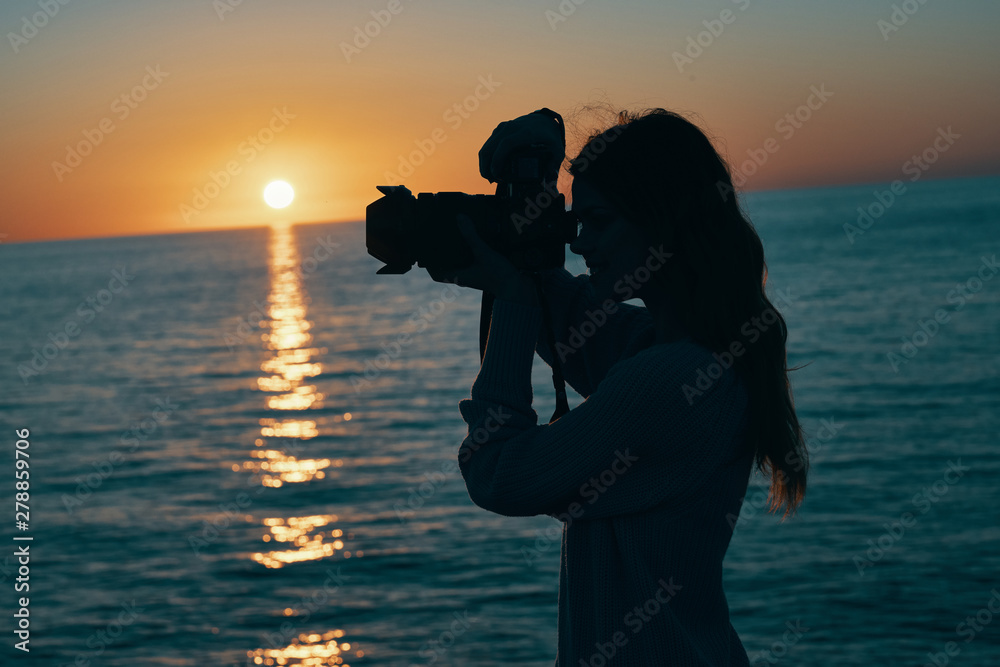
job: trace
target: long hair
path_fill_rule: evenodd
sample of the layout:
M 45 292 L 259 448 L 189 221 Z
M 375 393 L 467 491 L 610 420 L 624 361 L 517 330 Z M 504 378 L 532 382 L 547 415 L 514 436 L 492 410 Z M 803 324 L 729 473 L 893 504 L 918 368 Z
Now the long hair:
M 699 127 L 678 114 L 659 108 L 636 113 L 620 112 L 615 126 L 590 136 L 577 157 L 570 161 L 569 174 L 583 180 L 611 201 L 628 220 L 645 231 L 653 243 L 662 243 L 673 255 L 664 269 L 653 274 L 654 282 L 669 295 L 688 334 L 696 342 L 720 354 L 728 351 L 732 343 L 740 342 L 746 352 L 734 358 L 733 365 L 749 391 L 747 447 L 753 449 L 756 468 L 770 477 L 769 507 L 772 513 L 785 506 L 784 516 L 794 513 L 804 497 L 808 465 L 803 433 L 796 415 L 789 384 L 786 349 L 787 331 L 784 319 L 765 294 L 767 271 L 761 240 L 737 200 L 729 167 Z

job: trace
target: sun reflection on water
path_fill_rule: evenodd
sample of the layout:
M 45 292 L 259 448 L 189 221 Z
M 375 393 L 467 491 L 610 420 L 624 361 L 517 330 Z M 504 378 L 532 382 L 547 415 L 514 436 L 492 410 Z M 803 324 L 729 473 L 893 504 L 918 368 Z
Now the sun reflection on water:
M 272 356 L 261 364 L 262 375 L 257 379 L 257 389 L 265 394 L 265 403 L 269 410 L 280 412 L 299 412 L 322 407 L 324 396 L 308 380 L 321 374 L 322 366 L 316 358 L 326 351 L 313 347 L 312 324 L 306 317 L 308 300 L 302 288 L 298 254 L 292 229 L 288 224 L 272 227 L 269 247 L 270 255 L 271 291 L 267 299 L 269 320 L 264 323 L 267 332 L 261 336 L 266 349 L 272 351 Z M 325 478 L 325 469 L 336 464 L 327 458 L 300 457 L 286 448 L 267 441 L 273 439 L 284 439 L 298 445 L 319 435 L 315 420 L 295 418 L 262 418 L 260 422 L 261 436 L 254 444 L 261 449 L 252 451 L 250 460 L 233 466 L 255 474 L 263 486 L 277 488 L 290 483 L 302 483 Z
M 349 659 L 352 648 L 350 642 L 338 642 L 343 636 L 343 631 L 338 629 L 321 634 L 301 634 L 286 647 L 278 649 L 259 649 L 247 652 L 248 657 L 257 665 L 285 665 L 289 667 L 339 665 L 343 667 L 350 667 Z M 364 656 L 364 651 L 355 649 L 354 656 L 360 658 Z
M 290 226 L 276 226 L 271 229 L 270 246 L 271 291 L 268 297 L 268 321 L 262 324 L 268 328 L 261 338 L 271 357 L 261 364 L 262 375 L 257 379 L 257 389 L 264 394 L 266 407 L 277 415 L 259 419 L 260 433 L 248 460 L 231 465 L 233 470 L 253 473 L 263 486 L 273 488 L 325 479 L 330 471 L 343 466 L 344 460 L 303 454 L 305 443 L 320 435 L 316 420 L 296 417 L 293 413 L 322 408 L 325 396 L 309 380 L 320 375 L 323 369 L 317 358 L 327 351 L 313 347 L 312 324 L 306 319 L 308 298 L 304 296 L 294 235 Z M 261 540 L 271 549 L 251 554 L 252 560 L 271 570 L 302 562 L 319 560 L 339 555 L 344 558 L 363 556 L 363 551 L 347 549 L 353 534 L 333 525 L 339 519 L 335 514 L 294 517 L 268 517 L 261 520 L 264 530 Z M 246 653 L 253 665 L 349 665 L 348 659 L 363 658 L 364 652 L 348 643 L 340 641 L 345 633 L 338 629 L 319 634 L 301 634 L 284 648 L 260 648 Z M 332 417 L 333 422 L 349 421 L 353 415 L 346 413 Z M 294 610 L 286 609 L 285 615 L 294 614 Z
M 318 432 L 315 421 L 306 420 L 290 420 L 280 421 L 266 418 L 260 420 L 261 427 L 261 435 L 265 437 L 282 438 L 290 438 L 309 439 L 317 436 Z
M 263 542 L 272 543 L 279 547 L 286 546 L 290 548 L 257 553 L 253 554 L 253 559 L 269 568 L 279 568 L 288 564 L 332 556 L 336 552 L 341 550 L 343 557 L 364 556 L 362 551 L 351 552 L 345 550 L 345 539 L 353 538 L 353 534 L 345 534 L 343 530 L 338 528 L 330 530 L 324 528 L 338 519 L 336 515 L 315 515 L 315 516 L 280 518 L 265 518 L 262 523 L 270 530 L 263 537 Z

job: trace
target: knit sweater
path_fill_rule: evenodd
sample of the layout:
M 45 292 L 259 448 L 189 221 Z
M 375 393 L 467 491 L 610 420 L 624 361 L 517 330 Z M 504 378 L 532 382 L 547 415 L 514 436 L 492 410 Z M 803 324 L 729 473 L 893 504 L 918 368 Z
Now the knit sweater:
M 543 286 L 552 317 L 566 381 L 586 400 L 552 424 L 539 424 L 532 405 L 531 369 L 535 351 L 550 365 L 554 357 L 542 328 L 542 308 L 496 299 L 483 362 L 468 399 L 458 404 L 470 432 L 459 449 L 459 464 L 472 500 L 484 509 L 507 516 L 551 515 L 562 522 L 556 667 L 693 665 L 748 666 L 748 657 L 732 625 L 722 585 L 722 564 L 749 480 L 753 454 L 743 450 L 748 394 L 732 368 L 719 373 L 711 352 L 687 337 L 656 345 L 652 318 L 645 308 L 621 303 L 603 310 L 586 275 L 574 276 L 561 269 L 544 272 Z M 698 384 L 699 369 L 708 375 L 712 385 Z

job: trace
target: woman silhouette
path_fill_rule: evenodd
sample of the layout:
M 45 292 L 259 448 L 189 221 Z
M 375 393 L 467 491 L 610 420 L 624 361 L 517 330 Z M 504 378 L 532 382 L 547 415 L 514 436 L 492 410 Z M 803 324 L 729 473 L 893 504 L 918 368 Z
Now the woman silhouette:
M 484 359 L 469 398 L 458 405 L 470 432 L 460 448 L 459 462 L 471 499 L 482 508 L 507 516 L 551 515 L 563 522 L 558 609 L 558 666 L 748 665 L 748 657 L 730 621 L 722 583 L 722 564 L 754 465 L 770 477 L 770 507 L 790 515 L 802 501 L 806 484 L 806 451 L 787 382 L 785 322 L 765 295 L 766 269 L 761 241 L 737 202 L 726 163 L 698 127 L 675 113 L 656 108 L 640 114 L 621 113 L 615 126 L 591 138 L 568 168 L 572 177 L 572 209 L 581 227 L 570 249 L 585 258 L 590 275 L 573 276 L 564 269 L 544 271 L 533 280 L 480 240 L 468 218 L 459 225 L 477 260 L 471 268 L 435 278 L 490 291 L 496 296 Z M 566 381 L 587 400 L 549 424 L 539 425 L 532 404 L 531 369 L 535 351 L 550 365 L 558 355 Z M 537 112 L 500 125 L 480 153 L 481 171 L 490 181 L 511 150 L 541 141 L 561 146 L 549 119 Z M 553 350 L 543 330 L 539 290 L 549 307 L 557 342 Z M 620 302 L 640 298 L 645 308 Z

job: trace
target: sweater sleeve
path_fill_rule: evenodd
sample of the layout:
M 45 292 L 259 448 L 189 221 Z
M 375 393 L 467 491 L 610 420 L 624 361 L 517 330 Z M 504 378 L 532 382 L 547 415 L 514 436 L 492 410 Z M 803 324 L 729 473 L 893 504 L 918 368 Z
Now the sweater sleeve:
M 548 334 L 544 329 L 540 330 L 536 348 L 540 357 L 551 367 L 558 355 L 566 381 L 577 393 L 586 398 L 595 390 L 609 370 L 622 356 L 625 350 L 634 347 L 644 336 L 647 343 L 652 341 L 654 334 L 652 318 L 645 308 L 609 300 L 602 302 L 598 299 L 585 274 L 574 276 L 564 268 L 541 272 L 543 291 L 549 304 L 555 340 L 555 350 L 549 343 Z
M 595 518 L 639 512 L 673 499 L 682 499 L 696 491 L 733 452 L 746 404 L 746 396 L 730 368 L 690 403 L 683 385 L 695 386 L 697 371 L 713 361 L 710 352 L 688 340 L 641 353 L 615 366 L 600 386 L 585 401 L 552 424 L 537 425 L 537 414 L 531 409 L 531 366 L 542 309 L 497 299 L 494 304 L 493 318 L 483 362 L 470 394 L 458 407 L 470 430 L 459 450 L 459 464 L 472 501 L 485 509 L 508 516 L 550 515 Z

